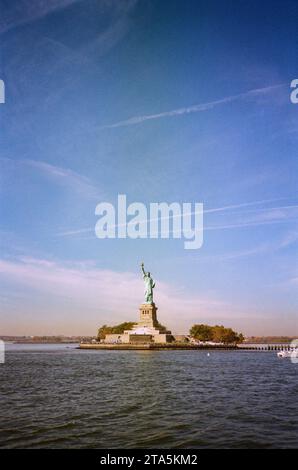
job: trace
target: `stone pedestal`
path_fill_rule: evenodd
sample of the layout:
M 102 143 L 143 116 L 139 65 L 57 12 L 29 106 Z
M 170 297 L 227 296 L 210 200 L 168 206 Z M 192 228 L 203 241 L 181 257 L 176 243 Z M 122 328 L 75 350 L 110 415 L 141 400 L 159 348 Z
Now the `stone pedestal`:
M 141 304 L 139 308 L 140 314 L 140 318 L 138 324 L 139 327 L 157 328 L 158 324 L 157 317 L 156 311 L 157 313 L 157 309 L 156 304 L 152 303 L 150 304 Z
M 107 343 L 112 342 L 116 342 L 137 344 L 158 343 L 162 344 L 170 342 L 174 339 L 170 331 L 163 332 L 159 329 L 159 325 L 157 319 L 157 308 L 154 303 L 148 304 L 145 303 L 140 305 L 139 310 L 139 320 L 131 330 L 125 330 L 123 334 L 119 335 L 106 334 L 105 340 Z

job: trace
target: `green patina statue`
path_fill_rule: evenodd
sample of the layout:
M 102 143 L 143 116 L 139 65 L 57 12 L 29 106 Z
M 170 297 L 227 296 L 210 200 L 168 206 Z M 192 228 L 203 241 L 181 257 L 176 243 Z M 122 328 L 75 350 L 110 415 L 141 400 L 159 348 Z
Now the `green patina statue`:
M 151 272 L 145 272 L 144 267 L 144 263 L 142 263 L 141 266 L 144 281 L 145 285 L 145 303 L 150 304 L 154 303 L 153 302 L 153 288 L 155 287 L 155 283 L 153 279 L 151 278 L 150 273 Z

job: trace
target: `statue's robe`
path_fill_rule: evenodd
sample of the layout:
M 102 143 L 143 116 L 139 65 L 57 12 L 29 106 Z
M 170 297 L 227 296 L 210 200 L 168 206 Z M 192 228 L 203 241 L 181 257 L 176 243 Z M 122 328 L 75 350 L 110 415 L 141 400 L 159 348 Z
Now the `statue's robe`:
M 145 284 L 145 298 L 147 302 L 153 300 L 153 288 L 155 287 L 155 283 L 152 278 L 146 275 L 143 276 L 143 277 Z

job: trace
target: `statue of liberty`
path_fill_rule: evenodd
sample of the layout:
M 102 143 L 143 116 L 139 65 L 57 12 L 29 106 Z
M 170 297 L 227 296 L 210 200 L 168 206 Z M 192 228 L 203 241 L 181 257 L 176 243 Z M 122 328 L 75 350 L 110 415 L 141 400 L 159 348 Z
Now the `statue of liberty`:
M 153 279 L 152 278 L 151 279 L 150 272 L 145 272 L 144 267 L 144 263 L 142 263 L 141 266 L 142 272 L 145 285 L 145 303 L 149 304 L 153 304 L 153 288 L 155 287 L 155 283 Z

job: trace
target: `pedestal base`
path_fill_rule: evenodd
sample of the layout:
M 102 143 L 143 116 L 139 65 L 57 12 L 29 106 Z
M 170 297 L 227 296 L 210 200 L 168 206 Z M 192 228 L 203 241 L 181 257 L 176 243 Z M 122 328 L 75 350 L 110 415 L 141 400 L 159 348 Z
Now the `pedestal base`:
M 150 304 L 141 304 L 139 308 L 139 322 L 135 324 L 131 330 L 125 330 L 123 334 L 117 335 L 110 334 L 106 335 L 105 340 L 108 343 L 115 343 L 148 344 L 157 343 L 161 344 L 173 341 L 173 337 L 170 331 L 165 332 L 160 329 L 156 314 L 157 310 L 156 304 L 152 303 Z
M 154 328 L 158 327 L 157 314 L 156 315 L 157 309 L 156 305 L 153 303 L 151 304 L 141 304 L 139 308 L 140 314 L 140 319 L 138 323 L 138 327 L 145 327 Z

